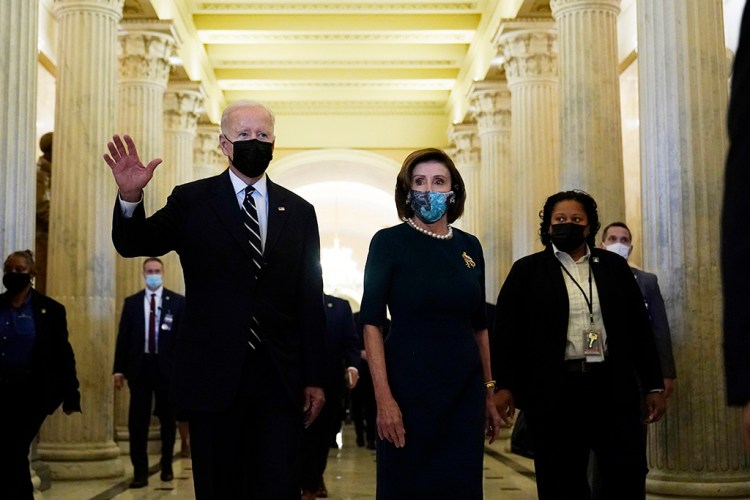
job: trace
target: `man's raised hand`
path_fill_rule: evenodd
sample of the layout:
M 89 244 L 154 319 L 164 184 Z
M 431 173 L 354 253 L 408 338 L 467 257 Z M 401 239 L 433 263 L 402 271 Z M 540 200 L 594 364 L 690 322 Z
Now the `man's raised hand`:
M 163 161 L 159 158 L 152 159 L 146 167 L 140 161 L 135 144 L 130 136 L 124 135 L 121 140 L 120 135 L 114 135 L 112 141 L 107 144 L 109 153 L 102 156 L 111 169 L 119 189 L 122 200 L 130 202 L 138 202 L 141 198 L 142 190 L 152 178 L 155 168 Z

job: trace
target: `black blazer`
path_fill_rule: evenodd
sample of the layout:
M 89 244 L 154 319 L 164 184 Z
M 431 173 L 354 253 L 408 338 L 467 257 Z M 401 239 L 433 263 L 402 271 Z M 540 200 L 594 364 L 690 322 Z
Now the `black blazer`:
M 319 236 L 314 208 L 305 200 L 268 179 L 268 231 L 264 251 L 264 262 L 259 277 L 255 279 L 251 266 L 251 250 L 241 218 L 240 208 L 227 170 L 222 174 L 176 187 L 163 208 L 147 219 L 141 202 L 131 219 L 122 218 L 118 201 L 115 205 L 112 237 L 115 247 L 122 256 L 129 257 L 164 254 L 175 249 L 181 259 L 186 288 L 185 314 L 177 339 L 173 388 L 177 405 L 185 410 L 220 411 L 227 410 L 237 397 L 242 368 L 247 354 L 252 315 L 259 321 L 263 339 L 294 404 L 302 407 L 303 386 L 323 387 L 324 374 L 324 318 Z
M 145 289 L 126 298 L 123 307 L 116 344 L 113 373 L 121 373 L 129 380 L 133 380 L 142 375 L 142 369 L 145 357 L 146 334 L 144 304 Z M 176 335 L 179 329 L 184 309 L 184 296 L 164 288 L 162 292 L 161 308 L 158 328 L 158 357 L 159 371 L 162 382 L 167 383 L 171 380 L 174 369 L 174 354 L 176 342 Z
M 492 365 L 497 388 L 511 390 L 517 407 L 529 410 L 554 411 L 565 397 L 561 384 L 563 379 L 569 308 L 568 295 L 560 265 L 550 246 L 544 251 L 527 256 L 515 262 L 499 293 L 492 345 Z M 614 390 L 627 394 L 636 394 L 638 381 L 645 391 L 664 387 L 658 358 L 643 299 L 637 284 L 625 259 L 609 251 L 593 248 L 590 263 L 597 289 L 607 336 L 607 362 L 612 368 Z
M 748 190 L 750 186 L 750 123 L 747 118 L 750 113 L 750 4 L 744 9 L 737 52 L 735 56 L 731 88 L 731 97 L 728 114 L 729 150 L 727 155 L 721 228 L 721 270 L 724 300 L 723 328 L 724 357 L 725 363 L 727 398 L 729 404 L 741 406 L 750 401 L 750 284 L 750 268 L 747 263 L 750 252 L 750 235 L 747 230 L 750 211 L 748 200 Z
M 325 340 L 327 357 L 326 362 L 327 367 L 326 392 L 326 397 L 330 403 L 337 404 L 338 398 L 342 395 L 345 384 L 345 368 L 352 367 L 360 369 L 361 361 L 359 336 L 355 328 L 351 307 L 346 300 L 329 295 L 325 295 L 326 336 Z
M 39 398 L 40 410 L 45 414 L 52 414 L 62 403 L 64 411 L 81 411 L 79 385 L 76 373 L 74 353 L 69 342 L 65 309 L 63 305 L 33 289 L 30 293 L 36 333 L 36 338 L 31 351 L 31 374 L 35 393 Z M 9 302 L 8 292 L 0 294 L 0 301 Z

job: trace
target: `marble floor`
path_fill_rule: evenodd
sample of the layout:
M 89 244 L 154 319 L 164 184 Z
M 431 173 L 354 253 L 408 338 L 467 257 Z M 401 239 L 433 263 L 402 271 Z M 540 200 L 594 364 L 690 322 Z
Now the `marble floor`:
M 150 457 L 153 464 L 148 486 L 141 489 L 129 490 L 128 485 L 132 476 L 127 456 L 123 456 L 127 471 L 125 477 L 108 480 L 73 481 L 57 481 L 37 499 L 56 500 L 101 500 L 116 499 L 121 500 L 194 499 L 190 459 L 176 458 L 174 465 L 174 481 L 160 482 L 158 467 L 158 455 Z M 330 500 L 366 500 L 375 498 L 375 452 L 355 445 L 354 433 L 352 425 L 345 425 L 340 438 L 340 449 L 331 449 L 325 478 Z M 507 452 L 509 440 L 501 440 L 485 448 L 484 471 L 484 500 L 532 500 L 537 498 L 533 462 L 529 459 Z M 649 500 L 662 498 L 648 495 Z

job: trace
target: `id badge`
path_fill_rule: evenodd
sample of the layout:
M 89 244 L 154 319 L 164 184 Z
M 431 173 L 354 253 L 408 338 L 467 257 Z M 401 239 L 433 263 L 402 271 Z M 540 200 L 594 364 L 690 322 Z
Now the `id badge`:
M 601 333 L 595 328 L 584 329 L 583 332 L 584 356 L 598 357 L 602 355 L 601 340 Z
M 161 329 L 167 331 L 171 331 L 173 322 L 174 319 L 172 314 L 166 314 L 164 318 L 163 325 L 162 323 Z

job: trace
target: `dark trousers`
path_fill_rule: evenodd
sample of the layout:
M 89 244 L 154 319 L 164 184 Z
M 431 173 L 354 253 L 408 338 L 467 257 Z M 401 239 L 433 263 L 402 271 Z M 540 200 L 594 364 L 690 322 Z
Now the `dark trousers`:
M 601 473 L 601 485 L 603 498 L 610 500 L 630 500 L 644 498 L 647 469 L 645 443 L 638 390 L 635 386 L 626 393 L 615 389 L 608 368 L 602 368 L 590 373 L 567 373 L 564 377 L 564 406 L 544 412 L 526 409 L 526 417 L 533 440 L 538 495 L 540 500 L 579 500 L 591 497 L 587 477 L 590 450 L 596 455 Z
M 37 434 L 46 416 L 39 408 L 34 398 L 37 394 L 37 389 L 25 381 L 15 381 L 11 382 L 0 382 L 0 444 L 0 498 L 19 500 L 33 499 L 33 486 L 31 482 L 30 466 L 28 458 L 31 443 Z
M 377 437 L 376 420 L 377 411 L 376 406 L 373 385 L 369 370 L 369 365 L 363 360 L 362 365 L 359 371 L 360 377 L 356 386 L 351 392 L 351 413 L 357 439 L 358 442 L 363 443 L 366 441 L 374 443 Z
M 303 435 L 301 474 L 301 485 L 304 490 L 317 491 L 322 477 L 327 465 L 328 455 L 332 440 L 340 429 L 341 414 L 337 399 L 331 394 L 332 400 L 328 400 L 329 392 L 326 392 L 326 402 L 318 418 L 308 427 L 304 430 Z
M 299 465 L 302 429 L 302 394 L 297 405 L 293 404 L 265 347 L 261 345 L 256 351 L 249 350 L 245 363 L 239 392 L 236 402 L 229 410 L 220 412 L 189 412 L 194 486 L 197 500 L 240 498 L 247 500 L 300 500 Z
M 128 427 L 130 438 L 130 456 L 133 467 L 135 478 L 148 478 L 148 457 L 147 453 L 148 435 L 152 412 L 152 402 L 155 401 L 153 412 L 159 418 L 160 424 L 161 450 L 161 471 L 171 471 L 176 430 L 176 419 L 174 410 L 167 391 L 168 383 L 161 379 L 156 355 L 146 357 L 141 375 L 128 381 L 131 396 L 128 419 Z

